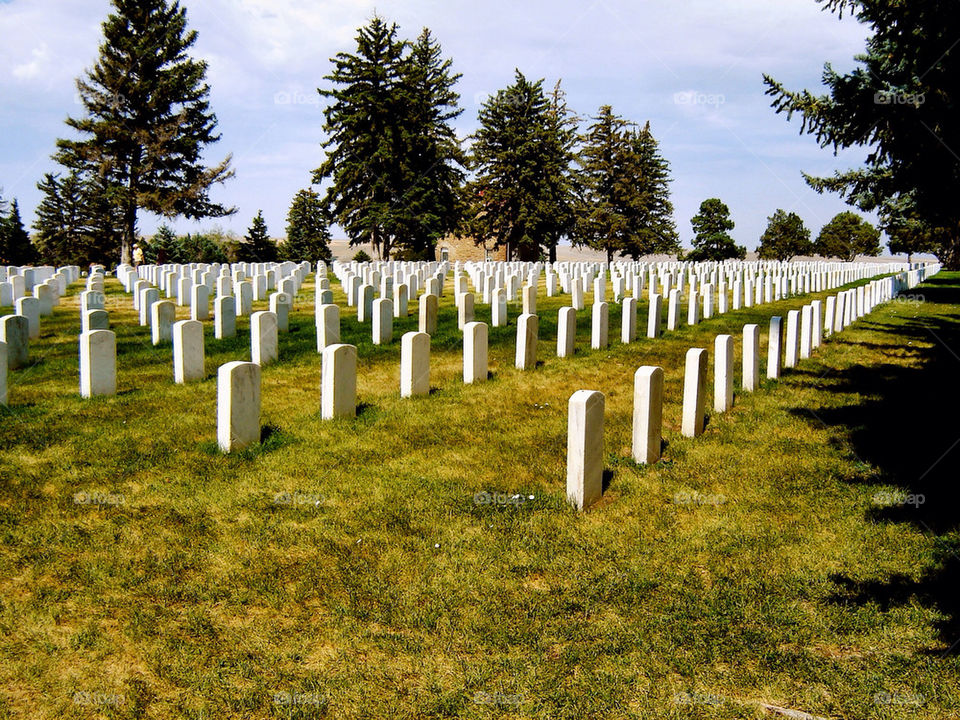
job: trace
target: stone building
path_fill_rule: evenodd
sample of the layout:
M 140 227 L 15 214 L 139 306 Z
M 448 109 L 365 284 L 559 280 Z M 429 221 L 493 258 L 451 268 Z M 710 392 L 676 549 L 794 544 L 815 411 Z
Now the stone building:
M 477 245 L 473 238 L 460 238 L 451 235 L 444 238 L 436 244 L 436 257 L 438 261 L 447 260 L 451 262 L 481 261 L 485 260 L 506 261 L 506 249 L 502 248 L 494 250 L 492 241 Z

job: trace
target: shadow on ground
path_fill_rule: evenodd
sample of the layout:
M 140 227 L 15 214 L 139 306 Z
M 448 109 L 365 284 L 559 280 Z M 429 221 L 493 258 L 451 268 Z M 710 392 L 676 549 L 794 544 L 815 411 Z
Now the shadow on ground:
M 908 320 L 861 322 L 871 330 L 897 335 L 903 341 L 894 345 L 870 344 L 871 348 L 898 355 L 911 355 L 917 360 L 912 368 L 892 363 L 857 365 L 843 371 L 834 371 L 820 378 L 824 393 L 861 394 L 864 401 L 837 407 L 796 408 L 794 412 L 818 424 L 841 428 L 856 456 L 881 472 L 866 482 L 896 486 L 903 491 L 891 493 L 879 486 L 870 515 L 876 522 L 907 522 L 938 539 L 937 561 L 918 578 L 895 575 L 880 581 L 861 582 L 839 574 L 832 578 L 838 587 L 835 602 L 863 604 L 874 602 L 884 609 L 916 600 L 936 609 L 944 616 L 938 628 L 943 642 L 955 652 L 960 648 L 960 594 L 956 590 L 956 579 L 960 574 L 960 545 L 951 534 L 960 527 L 960 484 L 957 480 L 960 449 L 960 324 L 955 315 L 940 313 Z M 960 304 L 960 275 L 937 276 L 912 292 L 911 298 L 922 297 L 926 303 Z M 918 342 L 934 342 L 933 349 L 915 349 Z M 905 300 L 903 314 L 909 314 L 911 300 Z

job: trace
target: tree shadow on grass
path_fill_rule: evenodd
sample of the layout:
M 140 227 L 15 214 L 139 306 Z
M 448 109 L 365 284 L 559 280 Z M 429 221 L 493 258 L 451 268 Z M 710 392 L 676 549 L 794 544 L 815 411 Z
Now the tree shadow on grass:
M 877 604 L 884 609 L 917 600 L 940 611 L 944 619 L 937 625 L 943 642 L 955 651 L 960 645 L 960 596 L 955 589 L 960 563 L 960 544 L 948 536 L 960 527 L 960 484 L 956 480 L 960 454 L 960 423 L 955 422 L 960 402 L 960 321 L 945 315 L 898 321 L 870 323 L 870 330 L 895 335 L 903 341 L 895 345 L 870 344 L 888 353 L 910 353 L 917 361 L 911 366 L 883 362 L 871 365 L 857 365 L 818 377 L 817 384 L 824 393 L 859 394 L 864 400 L 841 406 L 801 407 L 791 411 L 816 425 L 841 428 L 849 447 L 864 464 L 880 471 L 869 478 L 858 476 L 848 481 L 878 485 L 868 517 L 877 522 L 907 522 L 938 540 L 935 561 L 916 578 L 895 574 L 883 580 L 857 581 L 841 574 L 832 577 L 838 588 L 833 600 L 838 603 Z M 960 280 L 955 277 L 939 278 L 913 292 L 931 302 L 960 303 Z M 932 343 L 933 349 L 919 348 L 918 343 Z M 846 342 L 840 335 L 833 342 Z M 890 492 L 889 484 L 900 490 Z M 857 343 L 852 352 L 864 344 Z

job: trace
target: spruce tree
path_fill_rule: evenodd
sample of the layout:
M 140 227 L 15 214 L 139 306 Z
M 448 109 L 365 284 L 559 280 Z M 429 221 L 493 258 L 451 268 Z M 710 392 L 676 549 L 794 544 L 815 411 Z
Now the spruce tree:
M 679 254 L 681 250 L 679 237 L 673 216 L 674 210 L 670 196 L 670 175 L 669 164 L 659 152 L 659 146 L 647 122 L 644 127 L 632 132 L 632 150 L 637 158 L 637 181 L 642 189 L 642 201 L 637 244 L 628 253 L 635 259 L 642 255 L 653 254 Z
M 865 167 L 837 173 L 832 177 L 806 177 L 808 183 L 819 192 L 836 192 L 864 211 L 879 210 L 885 229 L 909 238 L 913 248 L 924 246 L 933 249 L 949 267 L 960 267 L 960 167 L 955 152 L 960 146 L 960 106 L 957 102 L 957 80 L 960 75 L 960 54 L 955 46 L 960 33 L 960 4 L 938 0 L 817 0 L 821 5 L 843 17 L 845 12 L 867 29 L 866 51 L 855 58 L 859 66 L 842 75 L 827 64 L 822 75 L 829 94 L 791 91 L 769 76 L 764 78 L 776 112 L 802 116 L 801 133 L 813 134 L 821 146 L 836 151 L 861 146 L 868 150 Z
M 294 198 L 287 216 L 286 240 L 281 247 L 283 259 L 298 262 L 306 260 L 312 263 L 319 261 L 327 262 L 332 259 L 332 253 L 329 247 L 330 236 L 322 202 L 319 194 L 311 189 L 303 189 L 298 192 Z
M 145 252 L 145 262 L 155 264 L 180 263 L 186 262 L 186 257 L 181 240 L 172 228 L 165 224 L 159 227 L 147 245 Z
M 847 211 L 838 214 L 823 227 L 814 244 L 815 252 L 824 257 L 836 257 L 848 262 L 854 261 L 858 255 L 876 256 L 880 254 L 880 232 L 871 224 L 855 213 Z
M 276 244 L 270 239 L 266 224 L 260 209 L 254 219 L 241 245 L 242 260 L 248 262 L 275 262 L 278 258 L 278 250 Z
M 508 260 L 539 260 L 545 249 L 549 252 L 559 238 L 573 229 L 574 186 L 571 177 L 574 141 L 562 105 L 550 102 L 543 91 L 542 80 L 531 82 L 517 69 L 514 84 L 499 92 L 482 105 L 479 114 L 480 128 L 474 133 L 470 161 L 476 177 L 467 185 L 467 197 L 470 205 L 465 231 L 480 240 L 491 240 L 497 248 L 505 246 Z
M 326 154 L 323 164 L 313 172 L 313 183 L 318 184 L 328 179 L 332 180 L 324 198 L 330 217 L 344 228 L 352 245 L 369 241 L 381 258 L 388 258 L 395 238 L 402 233 L 403 225 L 397 209 L 406 181 L 402 160 L 406 137 L 403 128 L 405 99 L 402 90 L 406 43 L 397 38 L 398 27 L 376 16 L 357 33 L 357 53 L 338 53 L 333 59 L 334 71 L 323 78 L 333 84 L 333 89 L 318 89 L 319 95 L 331 101 L 324 111 L 325 119 L 324 130 L 328 137 L 322 144 Z
M 709 198 L 702 202 L 697 213 L 691 220 L 694 232 L 693 249 L 684 259 L 692 261 L 721 261 L 729 259 L 743 260 L 746 255 L 745 247 L 736 245 L 729 232 L 736 226 L 730 215 L 730 211 L 727 205 L 717 198 Z
M 17 200 L 13 199 L 10 205 L 10 210 L 8 215 L 0 219 L 0 264 L 11 265 L 28 265 L 35 264 L 38 260 L 38 254 L 22 221 Z
M 118 260 L 121 240 L 122 213 L 108 201 L 104 189 L 96 184 L 95 178 L 84 178 L 72 171 L 66 175 L 47 173 L 36 185 L 43 195 L 36 211 L 36 218 L 33 227 L 36 232 L 35 243 L 44 262 L 55 265 L 73 264 L 83 266 L 95 263 L 110 265 Z
M 403 103 L 404 120 L 400 127 L 405 147 L 397 159 L 403 166 L 403 193 L 395 207 L 400 225 L 396 241 L 408 259 L 434 260 L 437 241 L 458 229 L 464 211 L 461 189 L 464 178 L 465 157 L 452 123 L 462 112 L 458 105 L 460 97 L 453 88 L 462 75 L 453 73 L 451 60 L 442 58 L 442 50 L 427 28 L 412 45 L 401 67 L 399 80 Z
M 779 209 L 768 220 L 768 225 L 763 234 L 758 249 L 758 254 L 761 259 L 769 259 L 783 261 L 788 261 L 797 256 L 808 255 L 812 253 L 813 247 L 810 237 L 810 230 L 806 228 L 802 220 L 797 214 Z
M 102 25 L 104 38 L 96 64 L 76 83 L 86 116 L 65 121 L 82 139 L 59 139 L 56 159 L 65 167 L 97 177 L 111 203 L 123 213 L 120 262 L 129 263 L 135 238 L 138 212 L 142 208 L 167 217 L 183 216 L 194 219 L 227 215 L 234 211 L 210 200 L 210 189 L 233 176 L 229 157 L 213 167 L 203 166 L 201 156 L 206 146 L 218 141 L 216 116 L 209 110 L 209 87 L 205 82 L 207 63 L 190 58 L 187 53 L 196 41 L 196 31 L 188 30 L 185 11 L 176 0 L 112 0 L 113 11 Z
M 610 106 L 603 105 L 582 140 L 580 158 L 583 189 L 575 233 L 575 241 L 606 253 L 609 263 L 615 254 L 629 255 L 635 259 L 647 254 L 675 251 L 678 243 L 672 219 L 672 206 L 669 200 L 669 168 L 658 153 L 656 145 L 648 126 L 639 132 L 633 124 L 614 114 Z

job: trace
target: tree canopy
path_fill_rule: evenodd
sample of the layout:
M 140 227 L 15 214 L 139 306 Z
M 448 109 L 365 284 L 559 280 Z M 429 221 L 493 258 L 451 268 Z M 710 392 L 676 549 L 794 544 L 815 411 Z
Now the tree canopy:
M 209 108 L 209 87 L 205 81 L 207 63 L 189 58 L 188 51 L 196 41 L 196 32 L 187 29 L 186 13 L 176 0 L 112 0 L 113 11 L 102 25 L 103 39 L 97 61 L 76 84 L 85 116 L 67 119 L 66 124 L 80 135 L 80 139 L 58 139 L 56 160 L 85 180 L 93 177 L 109 203 L 122 212 L 121 262 L 130 262 L 140 208 L 168 217 L 184 216 L 193 219 L 229 215 L 233 210 L 210 200 L 210 189 L 233 176 L 229 157 L 209 168 L 200 159 L 205 147 L 219 140 L 216 117 Z
M 836 257 L 848 262 L 855 260 L 858 255 L 875 256 L 880 255 L 880 232 L 871 224 L 855 213 L 847 211 L 839 213 L 825 225 L 814 243 L 814 252 L 825 257 Z
M 543 79 L 532 83 L 517 69 L 514 83 L 485 101 L 479 112 L 480 126 L 473 137 L 469 162 L 474 175 L 466 190 L 470 208 L 465 232 L 480 240 L 492 241 L 497 248 L 505 247 L 508 259 L 526 261 L 539 259 L 543 254 L 554 252 L 557 242 L 573 230 L 575 203 L 573 167 L 576 132 L 571 126 L 569 113 L 558 87 L 552 101 L 543 91 Z
M 842 17 L 846 12 L 869 30 L 865 52 L 857 57 L 858 67 L 842 75 L 826 64 L 822 75 L 828 94 L 789 90 L 768 75 L 764 78 L 776 112 L 802 116 L 801 133 L 813 134 L 821 146 L 836 151 L 860 145 L 870 150 L 864 167 L 836 173 L 833 177 L 804 176 L 815 190 L 836 192 L 864 211 L 878 210 L 889 235 L 898 235 L 897 245 L 924 237 L 931 243 L 923 249 L 934 249 L 949 266 L 960 266 L 960 206 L 956 201 L 960 185 L 960 111 L 956 78 L 960 76 L 960 55 L 955 46 L 960 33 L 960 5 L 939 0 L 817 0 L 827 9 Z M 906 227 L 923 228 L 922 232 L 904 233 Z
M 758 254 L 761 259 L 770 259 L 782 261 L 789 261 L 797 256 L 811 254 L 813 247 L 810 238 L 811 233 L 797 214 L 779 209 L 768 220 L 768 225 L 761 237 Z
M 729 259 L 744 259 L 746 255 L 745 247 L 736 245 L 733 238 L 728 232 L 736 226 L 730 215 L 729 207 L 718 198 L 709 198 L 702 202 L 696 215 L 690 220 L 694 231 L 693 250 L 684 258 L 693 261 L 721 261 Z

